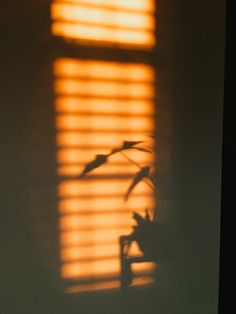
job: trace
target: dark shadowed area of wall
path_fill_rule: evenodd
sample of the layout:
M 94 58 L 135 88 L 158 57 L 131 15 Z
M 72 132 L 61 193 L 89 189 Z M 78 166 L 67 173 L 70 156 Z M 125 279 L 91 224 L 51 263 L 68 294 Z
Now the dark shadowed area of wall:
M 168 188 L 171 206 L 166 227 L 168 235 L 166 240 L 169 244 L 169 259 L 166 265 L 166 271 L 160 289 L 163 293 L 163 313 L 217 313 L 219 257 L 221 169 L 222 123 L 224 70 L 224 25 L 225 5 L 224 1 L 159 1 L 160 33 L 159 78 L 163 80 L 167 89 L 172 115 L 172 166 L 170 180 Z

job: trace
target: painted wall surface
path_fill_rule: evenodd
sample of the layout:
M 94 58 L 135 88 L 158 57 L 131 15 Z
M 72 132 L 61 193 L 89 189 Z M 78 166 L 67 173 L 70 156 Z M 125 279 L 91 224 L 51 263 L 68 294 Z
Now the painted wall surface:
M 221 168 L 222 123 L 224 68 L 224 23 L 225 5 L 224 1 L 175 1 L 160 1 L 158 15 L 160 19 L 159 73 L 160 83 L 165 89 L 171 109 L 172 119 L 171 125 L 172 129 L 170 142 L 172 151 L 171 160 L 171 173 L 168 184 L 168 195 L 171 201 L 166 227 L 168 235 L 166 239 L 169 245 L 169 259 L 165 266 L 165 275 L 163 279 L 163 286 L 159 288 L 163 293 L 163 313 L 217 313 L 218 283 L 219 259 Z M 161 98 L 165 99 L 164 89 L 160 88 L 160 105 Z
M 1 105 L 1 209 L 1 251 L 0 312 L 7 313 L 149 313 L 180 314 L 217 313 L 219 258 L 222 124 L 224 65 L 224 44 L 225 0 L 190 1 L 159 0 L 157 5 L 158 11 L 158 46 L 155 61 L 158 70 L 157 89 L 157 134 L 160 166 L 157 175 L 160 185 L 159 197 L 163 205 L 162 220 L 164 228 L 163 237 L 164 255 L 163 262 L 160 266 L 159 284 L 154 292 L 140 291 L 134 293 L 101 295 L 71 298 L 60 295 L 57 234 L 56 189 L 57 185 L 54 142 L 55 138 L 51 64 L 52 56 L 49 41 L 49 18 L 48 3 L 40 1 L 21 1 L 21 7 L 11 4 L 11 8 L 5 8 L 2 14 L 3 27 L 2 32 L 3 53 Z M 170 147 L 170 159 L 167 164 L 165 153 L 166 147 Z

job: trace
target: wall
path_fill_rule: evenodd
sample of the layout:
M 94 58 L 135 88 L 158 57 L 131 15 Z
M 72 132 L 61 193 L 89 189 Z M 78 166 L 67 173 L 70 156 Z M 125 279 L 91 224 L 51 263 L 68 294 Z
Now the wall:
M 159 1 L 158 15 L 160 19 L 159 37 L 159 72 L 160 84 L 165 87 L 160 90 L 160 103 L 168 94 L 168 104 L 172 111 L 171 164 L 170 177 L 165 190 L 171 201 L 166 220 L 166 242 L 169 249 L 166 253 L 166 263 L 162 266 L 165 270 L 160 287 L 161 301 L 164 313 L 217 313 L 218 282 L 219 260 L 221 168 L 222 121 L 224 70 L 224 31 L 225 1 L 170 1 Z
M 4 47 L 3 54 L 2 78 L 1 133 L 2 137 L 1 172 L 2 176 L 1 195 L 1 308 L 4 313 L 63 313 L 69 308 L 71 312 L 79 310 L 83 313 L 106 312 L 113 306 L 114 313 L 133 311 L 143 313 L 144 311 L 164 313 L 217 313 L 219 250 L 221 155 L 223 89 L 224 55 L 224 32 L 225 2 L 219 0 L 195 1 L 158 0 L 159 46 L 155 60 L 158 70 L 157 95 L 159 127 L 156 132 L 159 139 L 156 149 L 162 151 L 159 157 L 161 167 L 157 174 L 160 185 L 160 194 L 167 206 L 163 206 L 162 220 L 165 226 L 163 240 L 166 249 L 164 261 L 160 266 L 159 286 L 153 293 L 143 292 L 133 294 L 73 299 L 61 298 L 58 292 L 60 285 L 57 281 L 58 271 L 57 240 L 56 221 L 57 217 L 55 193 L 56 189 L 53 112 L 51 85 L 51 53 L 48 40 L 48 2 L 32 1 L 21 1 L 20 9 L 12 3 L 10 8 L 5 7 L 2 13 L 3 28 L 2 41 Z M 166 162 L 165 148 L 171 146 L 170 164 Z M 43 257 L 41 252 L 47 252 Z

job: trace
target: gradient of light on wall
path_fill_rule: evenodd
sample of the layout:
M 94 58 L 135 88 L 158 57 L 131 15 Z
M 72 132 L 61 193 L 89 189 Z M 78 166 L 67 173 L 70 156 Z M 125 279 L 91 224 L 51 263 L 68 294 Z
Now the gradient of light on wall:
M 79 42 L 116 45 L 148 49 L 153 47 L 155 43 L 154 28 L 155 30 L 154 5 L 155 0 L 134 0 L 130 1 L 126 0 L 54 0 L 51 5 L 52 29 L 52 34 L 61 37 L 65 39 Z
M 58 174 L 60 181 L 58 188 L 60 220 L 59 218 L 60 240 L 61 275 L 65 281 L 71 282 L 67 287 L 67 292 L 77 292 L 117 288 L 120 284 L 119 236 L 128 234 L 133 230 L 132 209 L 143 214 L 146 207 L 153 208 L 154 200 L 151 190 L 145 183 L 141 183 L 135 190 L 128 203 L 124 203 L 123 196 L 132 180 L 132 175 L 139 170 L 122 156 L 115 155 L 107 165 L 97 169 L 86 179 L 78 180 L 78 176 L 86 163 L 92 160 L 97 153 L 108 153 L 112 148 L 120 146 L 123 140 L 147 140 L 147 146 L 153 145 L 149 136 L 154 132 L 154 107 L 153 103 L 154 93 L 154 72 L 150 66 L 138 63 L 126 63 L 61 58 L 54 61 L 56 126 L 57 130 L 57 152 Z M 134 285 L 138 285 L 150 283 L 153 264 L 136 264 Z M 132 151 L 126 155 L 143 165 L 152 163 L 154 156 L 143 152 Z M 138 253 L 138 249 L 134 249 L 133 253 Z

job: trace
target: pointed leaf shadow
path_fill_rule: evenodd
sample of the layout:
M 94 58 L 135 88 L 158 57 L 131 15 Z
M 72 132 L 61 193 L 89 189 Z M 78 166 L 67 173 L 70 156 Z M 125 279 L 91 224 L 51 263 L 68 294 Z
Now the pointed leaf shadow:
M 140 171 L 138 172 L 132 182 L 127 191 L 125 195 L 125 201 L 127 201 L 132 191 L 138 183 L 144 179 L 149 177 L 150 166 L 143 166 L 145 167 L 141 167 Z
M 108 159 L 108 155 L 99 154 L 97 155 L 96 155 L 95 159 L 92 161 L 86 164 L 86 165 L 79 177 L 80 178 L 82 178 L 87 174 L 96 168 L 97 168 L 103 164 L 106 163 L 107 159 Z

